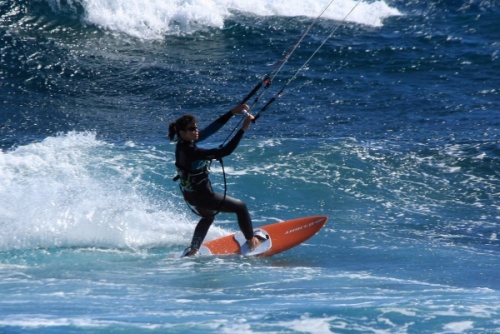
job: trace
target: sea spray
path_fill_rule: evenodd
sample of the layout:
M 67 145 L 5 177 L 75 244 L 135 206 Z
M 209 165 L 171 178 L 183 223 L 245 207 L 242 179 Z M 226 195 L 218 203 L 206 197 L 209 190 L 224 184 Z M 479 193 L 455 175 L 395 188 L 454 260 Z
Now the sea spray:
M 0 173 L 2 180 L 0 187 L 0 227 L 0 250 L 60 247 L 86 247 L 133 248 L 184 245 L 188 243 L 193 229 L 194 217 L 186 217 L 185 211 L 175 208 L 179 201 L 157 200 L 149 196 L 144 190 L 149 183 L 142 179 L 142 168 L 139 164 L 131 166 L 127 160 L 135 153 L 133 145 L 126 145 L 118 152 L 112 145 L 96 139 L 95 133 L 71 133 L 47 138 L 41 142 L 18 147 L 9 152 L 0 152 Z M 220 229 L 214 228 L 212 232 L 214 236 L 223 234 Z
M 83 13 L 83 20 L 88 24 L 96 25 L 112 31 L 122 33 L 143 39 L 160 39 L 167 35 L 189 34 L 194 32 L 211 28 L 223 28 L 227 20 L 238 13 L 251 16 L 262 17 L 270 16 L 293 17 L 299 16 L 313 18 L 317 17 L 328 3 L 323 0 L 299 0 L 289 1 L 259 0 L 250 2 L 245 0 L 180 0 L 166 2 L 162 0 L 143 1 L 119 0 L 90 0 L 86 1 L 78 0 L 70 0 L 63 2 L 52 0 L 48 0 L 54 10 L 59 11 L 77 11 L 78 7 Z M 347 21 L 376 27 L 382 26 L 384 18 L 401 15 L 397 9 L 390 6 L 383 1 L 361 2 L 354 12 L 348 17 Z M 353 0 L 340 0 L 334 2 L 324 15 L 322 18 L 341 21 L 358 2 Z

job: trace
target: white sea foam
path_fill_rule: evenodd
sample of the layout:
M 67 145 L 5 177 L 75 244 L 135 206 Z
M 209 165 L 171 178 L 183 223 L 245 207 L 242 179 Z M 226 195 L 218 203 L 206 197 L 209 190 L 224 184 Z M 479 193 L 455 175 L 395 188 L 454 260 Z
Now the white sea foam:
M 166 35 L 192 32 L 208 28 L 223 28 L 226 20 L 237 13 L 254 16 L 280 16 L 285 17 L 302 16 L 314 18 L 320 14 L 330 1 L 324 0 L 257 0 L 253 1 L 241 0 L 174 0 L 170 1 L 158 0 L 143 1 L 137 0 L 68 0 L 64 6 L 57 0 L 46 0 L 57 10 L 80 7 L 84 9 L 84 19 L 89 23 L 111 30 L 146 39 L 161 39 Z M 372 26 L 381 26 L 385 18 L 402 14 L 397 9 L 389 6 L 383 1 L 360 2 L 353 12 L 348 14 L 356 4 L 356 0 L 338 0 L 333 2 L 322 18 L 337 20 L 342 20 L 348 15 L 346 21 Z
M 280 325 L 284 327 L 288 327 L 293 330 L 299 332 L 305 333 L 309 333 L 322 334 L 332 333 L 330 323 L 337 319 L 337 317 L 315 318 L 310 317 L 307 313 L 299 319 L 286 322 L 281 322 Z
M 48 329 L 55 327 L 66 327 L 97 328 L 120 327 L 128 328 L 132 329 L 136 328 L 141 329 L 155 329 L 163 327 L 161 326 L 152 325 L 145 323 L 136 323 L 136 324 L 127 322 L 110 320 L 99 320 L 86 317 L 74 317 L 70 318 L 62 317 L 57 318 L 48 316 L 41 314 L 35 314 L 29 315 L 10 316 L 0 319 L 0 327 L 4 326 L 17 327 L 28 329 L 37 329 L 41 328 Z
M 182 245 L 188 244 L 196 219 L 175 208 L 182 200 L 174 198 L 172 203 L 158 203 L 141 192 L 142 183 L 141 178 L 144 166 L 137 162 L 143 154 L 128 148 L 118 148 L 96 139 L 93 133 L 69 133 L 17 148 L 9 152 L 0 152 L 0 173 L 2 180 L 0 184 L 0 250 L 83 246 L 131 248 L 165 245 Z M 223 235 L 222 229 L 212 228 L 209 237 Z
M 453 322 L 445 325 L 443 329 L 447 331 L 448 332 L 455 333 L 459 333 L 469 331 L 474 329 L 474 325 L 473 327 L 474 322 L 472 321 L 463 321 L 459 322 Z

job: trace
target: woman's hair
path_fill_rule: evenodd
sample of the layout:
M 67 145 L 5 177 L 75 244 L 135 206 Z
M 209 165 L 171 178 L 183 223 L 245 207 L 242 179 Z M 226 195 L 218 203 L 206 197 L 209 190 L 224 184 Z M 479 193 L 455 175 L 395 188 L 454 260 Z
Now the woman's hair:
M 171 122 L 169 125 L 169 132 L 168 136 L 171 141 L 174 141 L 176 136 L 180 139 L 179 131 L 181 130 L 185 130 L 191 122 L 196 122 L 196 120 L 194 116 L 189 114 L 186 114 L 177 119 L 175 122 Z

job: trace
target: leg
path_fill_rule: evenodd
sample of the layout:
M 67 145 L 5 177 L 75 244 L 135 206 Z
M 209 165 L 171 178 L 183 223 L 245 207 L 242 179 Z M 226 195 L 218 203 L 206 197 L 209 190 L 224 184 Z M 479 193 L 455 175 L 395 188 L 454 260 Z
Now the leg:
M 185 194 L 185 198 L 190 204 L 194 206 L 202 218 L 199 222 L 195 230 L 191 244 L 191 250 L 187 255 L 194 255 L 200 247 L 210 227 L 214 220 L 217 211 L 228 213 L 235 213 L 237 217 L 239 227 L 249 244 L 250 249 L 254 249 L 261 242 L 258 238 L 254 236 L 251 218 L 246 205 L 243 201 L 237 199 L 229 196 L 224 197 L 224 195 L 219 193 L 214 193 L 209 182 L 206 187 L 196 192 Z
M 236 213 L 238 223 L 240 228 L 247 240 L 253 238 L 253 231 L 252 222 L 246 204 L 240 200 L 227 195 L 224 199 L 224 195 L 219 193 L 214 193 L 210 185 L 208 183 L 207 187 L 195 192 L 185 194 L 185 198 L 191 205 L 195 207 L 198 212 L 202 217 L 214 216 L 218 210 L 225 213 Z
M 202 217 L 199 221 L 194 232 L 187 256 L 195 255 L 201 246 L 206 235 L 215 218 L 216 211 L 213 210 L 207 207 L 206 203 L 210 203 L 214 194 L 209 183 L 207 183 L 207 186 L 195 192 L 183 192 L 184 198 L 188 204 L 192 206 L 197 213 Z
M 207 233 L 215 218 L 216 217 L 211 214 L 204 216 L 203 216 L 198 223 L 193 234 L 193 235 L 190 247 L 190 253 L 193 252 L 193 254 L 187 254 L 190 255 L 194 255 L 199 249 L 205 238 Z
M 251 218 L 246 205 L 243 201 L 229 196 L 224 197 L 222 194 L 216 193 L 214 196 L 218 203 L 221 203 L 224 198 L 224 202 L 220 208 L 220 211 L 226 213 L 234 213 L 236 214 L 239 227 L 242 232 L 247 240 L 253 238 L 253 230 Z
M 251 218 L 250 217 L 246 204 L 242 201 L 229 196 L 225 197 L 223 205 L 221 207 L 221 212 L 232 212 L 236 213 L 238 221 L 239 227 L 246 239 L 250 250 L 255 249 L 262 241 L 258 237 L 254 236 Z M 224 196 L 220 194 L 215 194 L 215 197 L 219 198 L 221 202 Z

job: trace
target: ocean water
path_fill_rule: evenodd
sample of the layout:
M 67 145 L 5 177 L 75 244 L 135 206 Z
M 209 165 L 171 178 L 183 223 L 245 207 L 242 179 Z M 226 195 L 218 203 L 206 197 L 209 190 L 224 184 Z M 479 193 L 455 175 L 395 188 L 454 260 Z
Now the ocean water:
M 255 226 L 310 215 L 328 215 L 329 222 L 317 235 L 296 248 L 270 258 L 225 257 L 169 258 L 188 245 L 198 218 L 187 209 L 174 182 L 174 145 L 166 140 L 167 124 L 186 112 L 195 114 L 203 126 L 241 101 L 296 41 L 330 1 L 322 0 L 178 0 L 174 1 L 106 0 L 2 0 L 0 10 L 0 333 L 500 333 L 500 4 L 497 0 L 371 1 L 334 0 L 274 79 L 272 85 L 253 108 L 254 114 L 296 74 L 281 96 L 253 125 L 234 154 L 224 160 L 229 194 L 247 201 Z M 233 215 L 219 214 L 206 240 L 238 231 Z M 236 117 L 206 145 L 218 146 L 239 122 Z M 222 169 L 214 162 L 212 176 L 215 187 L 222 191 Z M 296 72 L 325 40 L 325 44 L 300 72 Z

